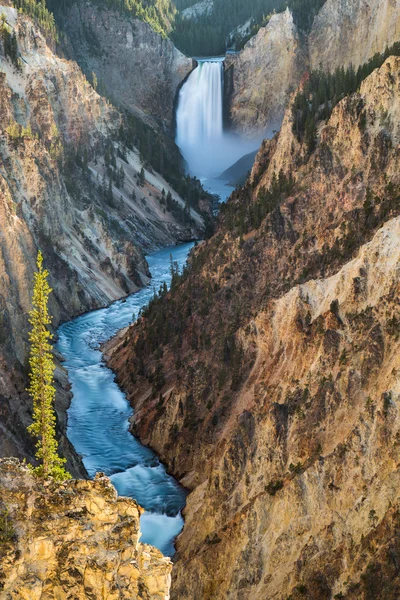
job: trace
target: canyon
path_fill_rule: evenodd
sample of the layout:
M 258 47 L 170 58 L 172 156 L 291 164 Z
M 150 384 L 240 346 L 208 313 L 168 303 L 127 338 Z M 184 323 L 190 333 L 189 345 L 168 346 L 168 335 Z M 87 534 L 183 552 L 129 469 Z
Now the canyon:
M 2 228 L 0 243 L 0 304 L 2 308 L 0 327 L 0 410 L 0 454 L 23 458 L 32 456 L 33 446 L 25 431 L 30 419 L 29 401 L 25 392 L 28 342 L 28 315 L 37 248 L 43 251 L 53 290 L 50 307 L 54 326 L 81 313 L 107 304 L 139 289 L 150 281 L 144 253 L 162 246 L 202 237 L 210 210 L 210 200 L 198 183 L 183 179 L 183 171 L 178 162 L 176 179 L 190 189 L 199 202 L 195 208 L 190 208 L 175 189 L 144 160 L 134 143 L 137 135 L 114 106 L 96 92 L 75 62 L 58 57 L 33 21 L 10 6 L 0 6 L 0 12 L 6 16 L 6 28 L 17 36 L 18 59 L 14 62 L 3 54 L 1 58 L 0 89 L 0 209 Z M 69 466 L 72 472 L 81 471 L 63 431 L 68 396 L 60 389 L 58 410 L 62 444 L 71 460 Z M 160 144 L 164 166 L 174 153 Z M 66 382 L 66 376 L 60 365 L 57 375 L 61 382 Z
M 397 600 L 400 594 L 399 414 L 400 268 L 400 57 L 391 55 L 365 78 L 358 89 L 316 107 L 312 94 L 302 108 L 299 98 L 319 68 L 325 73 L 352 65 L 357 68 L 399 40 L 399 0 L 325 0 L 308 29 L 300 28 L 297 13 L 288 9 L 269 16 L 241 50 L 213 60 L 188 58 L 168 39 L 172 20 L 161 33 L 127 3 L 71 0 L 55 6 L 57 35 L 4 0 L 0 14 L 0 150 L 0 458 L 0 473 L 0 598 L 137 598 L 145 600 L 333 600 Z M 52 329 L 55 334 L 57 438 L 73 479 L 61 484 L 38 481 L 20 460 L 31 462 L 36 448 L 26 430 L 33 412 L 27 392 L 28 322 L 37 249 L 41 249 L 50 272 Z M 259 147 L 250 175 L 216 211 L 216 199 L 201 186 L 234 161 L 226 149 L 234 142 L 243 154 Z M 183 10 L 190 21 L 212 12 L 215 3 L 207 0 Z M 145 3 L 170 15 L 169 2 Z M 311 106 L 314 124 L 298 125 Z
M 178 540 L 171 595 L 176 598 L 342 598 L 398 597 L 399 579 L 394 565 L 398 556 L 398 509 L 397 497 L 399 368 L 399 166 L 398 162 L 400 58 L 392 57 L 364 81 L 359 92 L 339 102 L 328 121 L 319 126 L 317 147 L 310 156 L 293 134 L 291 109 L 287 110 L 280 133 L 261 147 L 248 185 L 234 193 L 222 213 L 216 235 L 198 248 L 191 258 L 191 267 L 171 293 L 161 297 L 133 327 L 108 350 L 109 363 L 135 409 L 131 430 L 159 454 L 170 470 L 190 491 L 184 513 L 185 527 Z M 244 228 L 238 213 L 250 220 L 261 195 L 273 186 L 280 191 L 280 199 L 258 226 Z M 148 382 L 157 366 L 160 344 L 165 385 L 156 389 Z

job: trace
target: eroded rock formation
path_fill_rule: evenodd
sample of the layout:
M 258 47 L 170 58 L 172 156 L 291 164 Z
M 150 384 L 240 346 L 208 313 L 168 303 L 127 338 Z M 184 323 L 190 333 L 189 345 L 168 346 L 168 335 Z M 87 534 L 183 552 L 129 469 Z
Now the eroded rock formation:
M 398 487 L 399 483 L 400 317 L 398 300 L 400 288 L 400 194 L 399 187 L 400 59 L 393 57 L 363 82 L 360 92 L 339 102 L 328 121 L 319 125 L 317 149 L 310 155 L 292 133 L 291 113 L 288 109 L 280 133 L 261 148 L 248 186 L 234 193 L 223 212 L 217 234 L 194 253 L 191 268 L 179 284 L 108 350 L 111 362 L 135 409 L 132 429 L 158 452 L 173 473 L 191 490 L 185 511 L 185 528 L 179 539 L 177 559 L 173 571 L 172 598 L 263 600 L 354 598 L 398 598 L 400 586 L 397 564 L 400 559 Z M 165 382 L 160 389 L 153 381 L 161 358 Z M 266 216 L 259 217 L 259 203 L 269 198 Z M 273 197 L 264 195 L 273 188 Z
M 99 475 L 92 481 L 70 481 L 64 484 L 44 483 L 38 482 L 27 469 L 13 459 L 1 459 L 0 464 L 0 598 L 42 600 L 46 598 L 80 600 L 104 600 L 135 599 L 142 600 L 169 600 L 172 562 L 153 547 L 140 543 L 140 515 L 144 512 L 133 499 L 117 498 L 117 493 L 107 477 Z
M 279 128 L 291 94 L 308 70 L 334 71 L 338 67 L 348 68 L 351 64 L 356 68 L 365 63 L 376 53 L 381 53 L 400 39 L 400 2 L 396 0 L 327 0 L 315 18 L 310 33 L 299 31 L 289 11 L 272 16 L 267 26 L 262 28 L 237 55 L 227 56 L 227 108 L 233 129 L 249 137 Z
M 320 68 L 332 71 L 341 66 L 348 67 L 352 64 L 356 68 L 366 62 L 376 53 L 380 53 L 400 40 L 400 2 L 396 0 L 327 0 L 316 17 L 309 38 L 309 48 L 311 69 L 316 69 Z
M 107 10 L 93 3 L 74 2 L 63 18 L 63 29 L 68 34 L 71 53 L 89 77 L 92 72 L 96 73 L 100 89 L 118 106 L 123 106 L 129 110 L 133 110 L 141 116 L 151 117 L 171 129 L 175 97 L 179 85 L 191 71 L 193 67 L 193 61 L 176 49 L 172 42 L 153 31 L 150 25 L 138 19 L 130 18 L 118 11 Z

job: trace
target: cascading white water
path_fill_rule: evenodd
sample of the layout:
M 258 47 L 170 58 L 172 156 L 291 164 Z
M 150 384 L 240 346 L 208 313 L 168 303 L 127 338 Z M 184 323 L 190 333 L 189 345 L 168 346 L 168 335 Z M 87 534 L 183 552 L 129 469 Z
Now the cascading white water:
M 181 89 L 177 114 L 177 136 L 176 141 L 188 163 L 191 172 L 200 176 L 209 176 L 218 175 L 218 167 L 215 169 L 214 149 L 220 146 L 223 136 L 223 60 L 211 60 L 209 61 L 200 61 L 197 67 L 191 74 Z
M 188 165 L 190 173 L 200 178 L 211 191 L 215 191 L 216 178 L 224 171 L 244 155 L 258 147 L 259 141 L 241 139 L 239 136 L 224 131 L 223 123 L 224 77 L 224 58 L 214 58 L 205 60 L 199 60 L 198 64 L 182 87 L 180 92 L 176 118 L 177 130 L 176 141 Z M 220 195 L 228 195 L 228 190 Z

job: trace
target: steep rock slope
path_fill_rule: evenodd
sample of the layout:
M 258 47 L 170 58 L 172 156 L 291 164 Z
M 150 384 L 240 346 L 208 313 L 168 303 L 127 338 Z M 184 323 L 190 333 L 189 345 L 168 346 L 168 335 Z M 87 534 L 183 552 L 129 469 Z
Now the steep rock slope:
M 4 32 L 0 41 L 0 212 L 1 227 L 0 248 L 0 398 L 0 454 L 25 456 L 27 449 L 25 428 L 29 420 L 29 405 L 23 392 L 26 380 L 20 373 L 26 368 L 28 319 L 37 247 L 43 249 L 46 265 L 51 273 L 50 283 L 54 290 L 50 306 L 55 326 L 62 320 L 107 303 L 136 290 L 148 281 L 148 269 L 142 250 L 197 237 L 205 229 L 202 217 L 194 211 L 188 211 L 185 203 L 158 174 L 147 168 L 141 173 L 143 163 L 136 148 L 120 140 L 122 116 L 91 87 L 76 63 L 60 59 L 52 52 L 31 20 L 9 7 L 0 8 L 7 19 L 5 27 L 10 34 L 16 34 L 17 56 L 5 56 Z
M 141 320 L 110 350 L 110 361 L 135 408 L 133 430 L 160 454 L 174 474 L 192 490 L 185 511 L 185 528 L 178 542 L 178 554 L 173 573 L 172 598 L 233 599 L 265 599 L 398 598 L 400 581 L 396 566 L 400 558 L 399 532 L 398 477 L 400 424 L 399 420 L 400 262 L 400 180 L 399 176 L 400 58 L 391 57 L 364 82 L 359 92 L 337 104 L 328 122 L 320 124 L 317 148 L 310 156 L 292 134 L 291 111 L 287 111 L 280 134 L 261 148 L 249 183 L 229 200 L 216 235 L 193 254 L 190 269 L 168 295 L 156 300 Z M 154 378 L 161 366 L 164 380 Z
M 7 598 L 37 600 L 48 598 L 83 600 L 88 598 L 113 600 L 137 598 L 143 600 L 169 600 L 171 561 L 154 548 L 140 543 L 139 518 L 143 511 L 133 500 L 119 497 L 107 477 L 99 475 L 94 481 L 70 481 L 64 484 L 43 484 L 35 480 L 26 468 L 22 467 L 15 459 L 2 459 L 0 466 L 0 597 Z
M 309 36 L 309 48 L 311 69 L 317 69 L 321 67 L 325 70 L 334 70 L 338 67 L 360 66 L 366 62 L 376 53 L 380 53 L 400 39 L 400 0 L 327 0 L 315 20 Z
M 240 53 L 227 56 L 225 64 L 226 91 L 231 125 L 237 131 L 249 137 L 265 134 L 275 128 L 279 128 L 290 94 L 297 86 L 306 67 L 306 55 L 290 11 L 286 11 L 272 16 L 267 26 L 260 29 Z
M 100 90 L 113 100 L 114 104 L 135 111 L 141 116 L 152 117 L 170 129 L 172 124 L 174 103 L 177 90 L 180 84 L 193 68 L 192 60 L 177 50 L 169 39 L 165 39 L 151 29 L 150 25 L 138 19 L 130 18 L 116 11 L 102 8 L 92 3 L 74 2 L 62 17 L 63 30 L 67 33 L 70 53 L 89 77 L 92 72 L 96 73 Z
M 365 63 L 376 53 L 381 53 L 400 39 L 400 0 L 327 0 L 315 18 L 310 33 L 299 32 L 289 11 L 272 16 L 267 26 L 261 29 L 237 55 L 227 56 L 226 64 L 227 82 L 227 108 L 233 129 L 248 136 L 279 128 L 291 93 L 308 70 L 334 71 L 338 67 L 348 67 L 352 64 L 356 68 Z

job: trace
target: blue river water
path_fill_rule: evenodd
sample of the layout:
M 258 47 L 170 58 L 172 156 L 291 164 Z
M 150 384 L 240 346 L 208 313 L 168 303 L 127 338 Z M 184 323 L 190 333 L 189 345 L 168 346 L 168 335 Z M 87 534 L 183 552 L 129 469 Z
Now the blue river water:
M 64 365 L 68 371 L 73 397 L 68 413 L 68 437 L 78 453 L 82 456 L 85 467 L 92 478 L 100 470 L 109 476 L 120 495 L 134 498 L 146 511 L 141 518 L 142 541 L 155 546 L 168 556 L 174 555 L 174 540 L 184 526 L 181 511 L 185 504 L 186 493 L 167 472 L 153 451 L 145 447 L 129 431 L 129 419 L 133 412 L 124 395 L 114 380 L 114 373 L 105 365 L 99 345 L 109 339 L 119 330 L 130 324 L 164 281 L 170 286 L 170 255 L 182 268 L 193 244 L 186 244 L 164 249 L 147 257 L 152 277 L 151 285 L 124 300 L 116 302 L 107 308 L 91 312 L 64 324 L 59 328 L 57 347 L 65 359 Z

